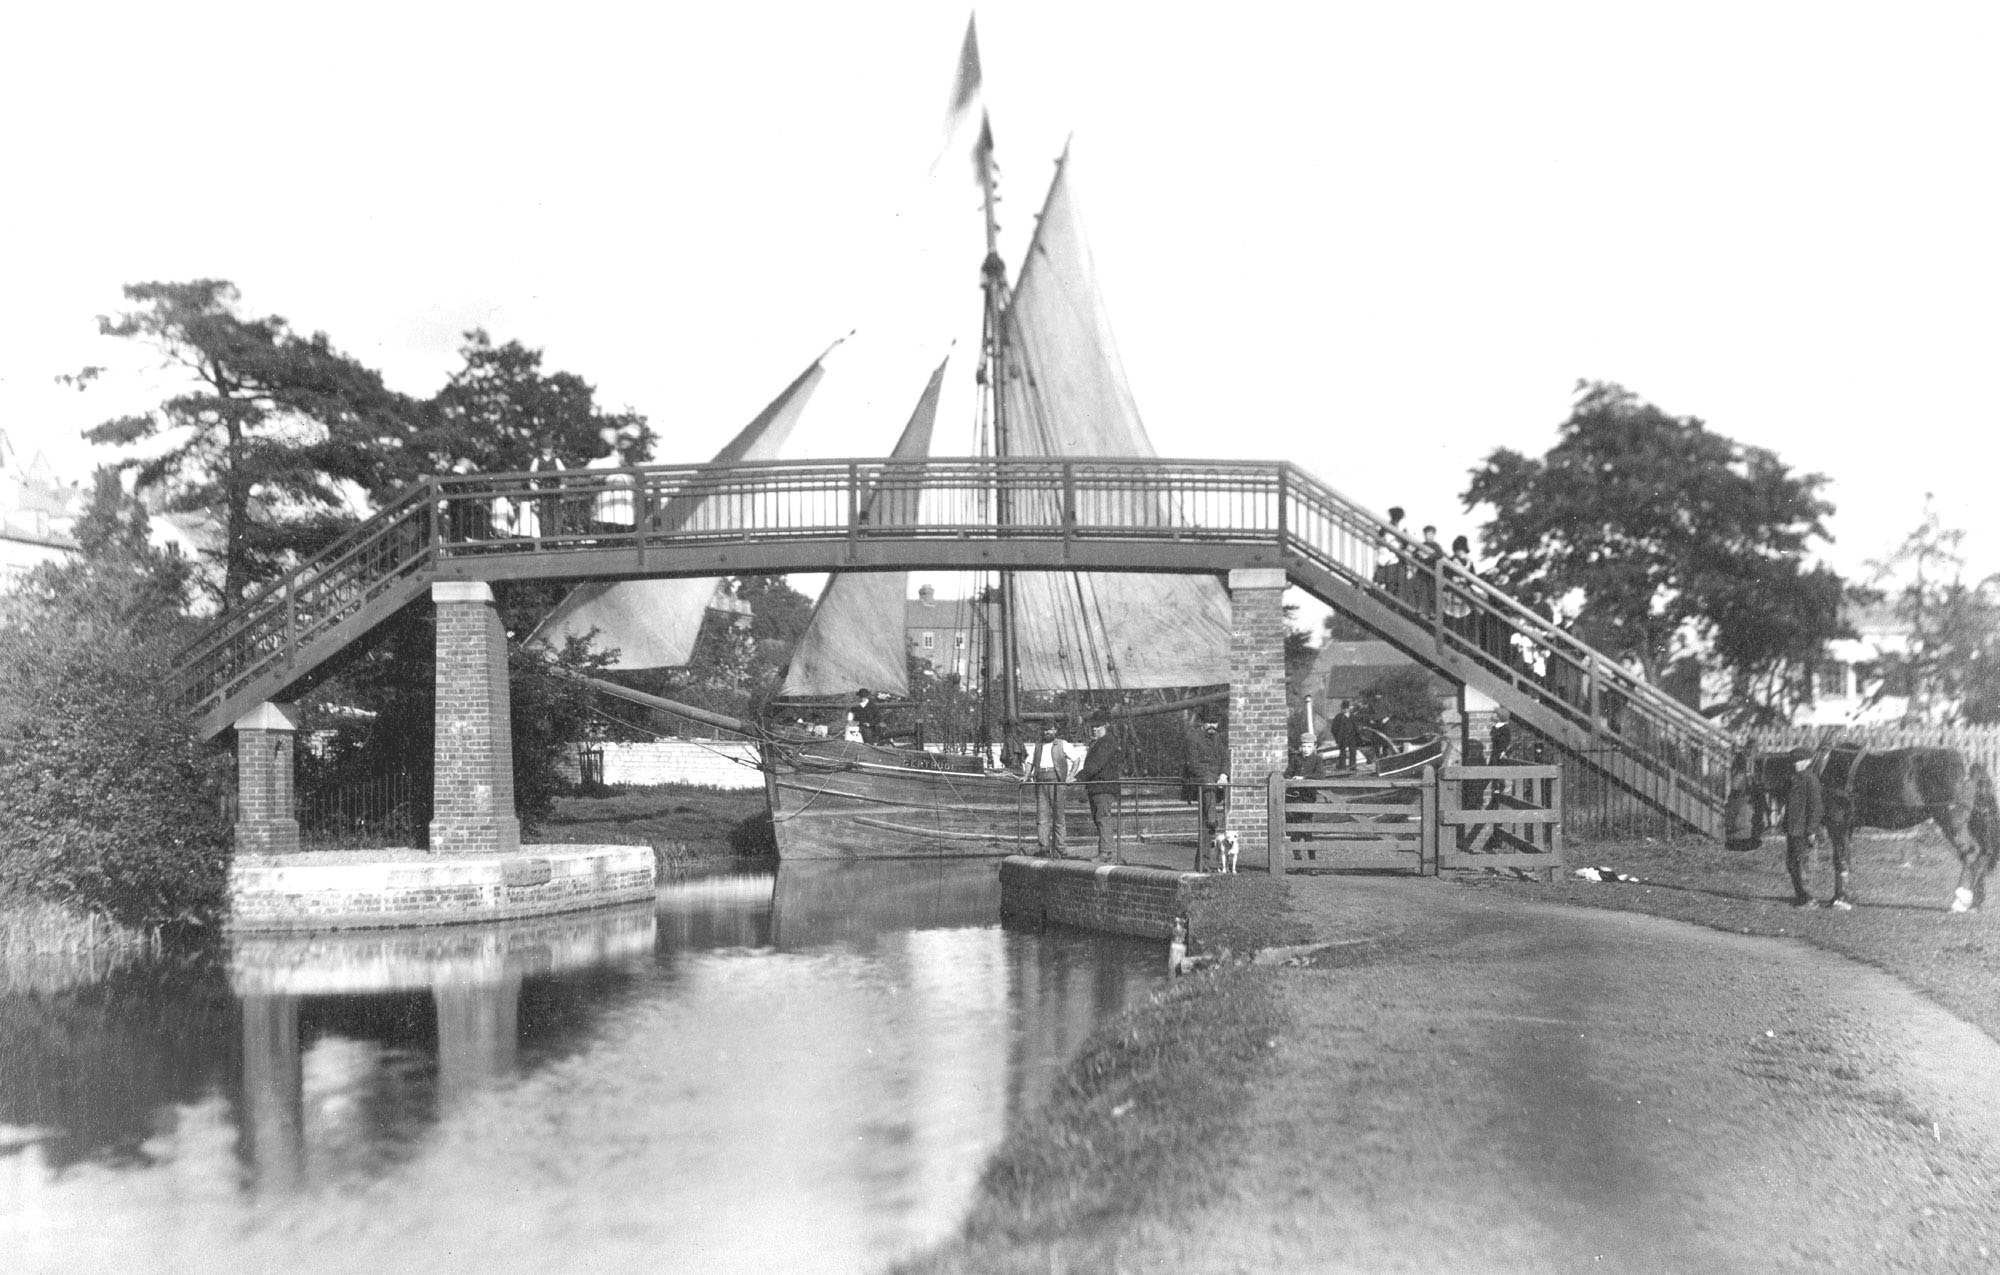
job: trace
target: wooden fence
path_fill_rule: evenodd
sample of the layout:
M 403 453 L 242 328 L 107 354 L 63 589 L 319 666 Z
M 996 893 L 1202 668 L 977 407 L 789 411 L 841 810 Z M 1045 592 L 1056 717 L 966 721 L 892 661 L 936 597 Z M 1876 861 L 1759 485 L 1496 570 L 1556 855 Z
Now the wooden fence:
M 1559 765 L 1538 766 L 1446 766 L 1439 777 L 1438 824 L 1436 862 L 1438 868 L 1509 867 L 1542 870 L 1560 869 L 1563 862 L 1563 770 Z
M 1421 874 L 1435 859 L 1430 832 L 1436 827 L 1437 789 L 1435 769 L 1426 767 L 1420 777 L 1408 779 L 1354 778 L 1309 780 L 1272 775 L 1267 785 L 1273 873 L 1359 868 L 1402 869 Z
M 1272 775 L 1267 786 L 1273 874 L 1350 869 L 1397 869 L 1419 874 L 1450 868 L 1506 867 L 1555 872 L 1563 867 L 1563 771 L 1559 765 L 1426 768 L 1418 777 L 1396 780 L 1362 777 L 1312 780 Z

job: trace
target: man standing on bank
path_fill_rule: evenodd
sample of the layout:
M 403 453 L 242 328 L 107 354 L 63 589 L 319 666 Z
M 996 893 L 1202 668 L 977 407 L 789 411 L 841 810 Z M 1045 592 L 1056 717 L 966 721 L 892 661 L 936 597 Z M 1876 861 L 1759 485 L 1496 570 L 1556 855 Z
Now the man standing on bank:
M 1197 789 L 1203 830 L 1197 844 L 1197 871 L 1206 869 L 1200 846 L 1212 846 L 1216 835 L 1226 828 L 1228 793 L 1228 744 L 1220 737 L 1219 722 L 1210 717 L 1204 719 L 1197 733 L 1188 739 L 1184 776 Z
M 1805 872 L 1824 813 L 1821 785 L 1813 769 L 1811 752 L 1800 747 L 1787 755 L 1794 768 L 1787 795 L 1784 828 L 1786 843 L 1786 866 L 1794 887 L 1792 906 L 1802 908 L 1818 907 L 1806 884 Z M 1834 907 L 1844 910 L 1852 907 L 1845 898 L 1844 882 L 1837 881 Z
M 1122 863 L 1123 859 L 1117 848 L 1117 811 L 1122 775 L 1122 759 L 1118 743 L 1109 734 L 1109 719 L 1101 715 L 1091 720 L 1091 742 L 1075 779 L 1084 785 L 1097 838 L 1096 861 L 1100 863 Z
M 1062 785 L 1070 781 L 1076 769 L 1077 760 L 1070 746 L 1058 736 L 1056 722 L 1049 720 L 1042 723 L 1039 740 L 1028 751 L 1024 763 L 1023 779 L 1035 785 L 1037 839 L 1040 852 L 1046 857 L 1067 858 L 1067 836 Z

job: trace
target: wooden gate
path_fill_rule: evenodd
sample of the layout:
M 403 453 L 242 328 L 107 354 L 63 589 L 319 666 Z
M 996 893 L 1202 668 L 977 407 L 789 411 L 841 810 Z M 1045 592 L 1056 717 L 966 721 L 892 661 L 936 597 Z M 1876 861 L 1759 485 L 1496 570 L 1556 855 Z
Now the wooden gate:
M 1438 792 L 1434 769 L 1426 768 L 1419 777 L 1389 780 L 1365 777 L 1310 780 L 1271 775 L 1268 787 L 1271 870 L 1273 874 L 1362 868 L 1406 870 L 1420 874 L 1436 862 L 1430 831 L 1437 826 Z
M 1563 867 L 1562 806 L 1562 768 L 1558 766 L 1446 766 L 1438 777 L 1436 867 L 1510 867 L 1557 872 Z

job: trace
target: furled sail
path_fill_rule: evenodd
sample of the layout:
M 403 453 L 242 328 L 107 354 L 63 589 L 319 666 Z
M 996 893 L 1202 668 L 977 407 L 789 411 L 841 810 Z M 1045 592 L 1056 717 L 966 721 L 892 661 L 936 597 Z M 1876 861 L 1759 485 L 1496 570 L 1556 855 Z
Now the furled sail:
M 1091 255 L 1075 210 L 1064 163 L 1059 166 L 1005 317 L 1006 453 L 1013 456 L 1080 457 L 1153 457 L 1154 451 L 1127 383 L 1098 288 Z M 1228 681 L 1230 611 L 1226 588 L 1213 576 L 1023 572 L 1012 577 L 1019 683 L 1025 690 L 1128 689 L 1208 685 Z M 1023 520 L 1053 518 L 1058 494 L 1050 491 L 1048 510 L 1015 509 Z
M 569 635 L 585 635 L 595 628 L 597 649 L 618 651 L 613 668 L 639 670 L 686 665 L 707 612 L 723 582 L 715 576 L 586 584 L 574 589 L 544 620 L 532 636 L 558 647 Z M 773 459 L 788 437 L 824 373 L 824 352 L 714 457 L 714 463 Z M 669 531 L 691 526 L 726 526 L 732 514 L 726 499 L 683 493 L 668 500 L 657 514 L 660 528 Z
M 908 588 L 908 572 L 837 573 L 829 578 L 787 671 L 782 694 L 786 696 L 847 696 L 862 686 L 886 695 L 908 694 L 906 639 L 902 623 Z M 921 475 L 913 474 L 899 482 L 897 462 L 920 462 L 928 457 L 945 364 L 941 362 L 923 391 L 879 481 L 861 498 L 860 511 L 874 527 L 914 525 L 918 521 Z

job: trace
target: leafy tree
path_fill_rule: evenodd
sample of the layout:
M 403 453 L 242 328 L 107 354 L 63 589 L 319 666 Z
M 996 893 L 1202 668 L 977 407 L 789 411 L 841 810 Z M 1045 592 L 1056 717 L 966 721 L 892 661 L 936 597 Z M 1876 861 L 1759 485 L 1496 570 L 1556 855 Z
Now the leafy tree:
M 39 567 L 0 602 L 0 792 L 0 894 L 15 893 L 145 926 L 210 919 L 222 904 L 229 832 L 221 811 L 213 754 L 196 739 L 187 712 L 163 693 L 172 655 L 189 628 L 185 619 L 191 564 L 148 547 L 145 510 L 123 494 L 116 473 L 101 470 L 90 510 L 79 525 L 80 560 Z
M 435 612 L 420 606 L 407 608 L 391 621 L 383 638 L 343 667 L 338 677 L 320 686 L 302 706 L 301 736 L 318 735 L 318 751 L 303 753 L 299 762 L 301 792 L 342 787 L 400 771 L 414 778 L 416 793 L 429 794 L 434 760 Z M 525 831 L 532 831 L 552 813 L 555 798 L 569 788 L 561 767 L 570 744 L 605 737 L 605 720 L 595 712 L 597 693 L 578 679 L 602 675 L 613 655 L 593 650 L 585 638 L 571 637 L 560 650 L 541 643 L 509 642 L 508 667 L 515 809 Z M 432 813 L 427 805 L 410 813 L 413 834 L 427 827 Z
M 596 404 L 594 388 L 574 373 L 542 371 L 543 353 L 513 341 L 496 346 L 482 328 L 466 332 L 462 367 L 426 405 L 425 419 L 412 442 L 411 453 L 421 472 L 470 471 L 504 472 L 525 470 L 546 450 L 568 468 L 616 453 L 623 463 L 639 464 L 650 458 L 656 438 L 643 414 L 606 412 Z
M 1586 642 L 1637 665 L 1657 684 L 1677 648 L 1706 647 L 1731 677 L 1742 716 L 1782 714 L 1801 683 L 1795 672 L 1817 658 L 1827 640 L 1850 634 L 1838 617 L 1845 582 L 1831 569 L 1802 563 L 1812 542 L 1830 540 L 1823 521 L 1833 507 L 1821 497 L 1822 474 L 1795 475 L 1773 453 L 1716 435 L 1694 417 L 1673 417 L 1614 383 L 1579 383 L 1578 398 L 1555 446 L 1539 460 L 1498 448 L 1473 473 L 1462 499 L 1467 510 L 1489 503 L 1496 512 L 1482 528 L 1483 543 L 1496 555 L 1491 576 L 1516 596 L 1563 618 Z
M 412 406 L 385 388 L 379 374 L 333 349 L 325 333 L 299 336 L 280 317 L 249 318 L 237 312 L 238 290 L 226 281 L 203 279 L 189 282 L 129 284 L 123 293 L 137 308 L 99 321 L 102 335 L 148 343 L 192 378 L 192 386 L 150 412 L 106 421 L 85 433 L 95 443 L 127 446 L 165 435 L 171 440 L 164 451 L 135 465 L 139 489 L 163 491 L 170 510 L 212 512 L 222 527 L 220 600 L 225 611 L 253 587 L 277 573 L 290 556 L 319 548 L 347 526 L 345 483 L 376 492 L 393 482 Z M 71 383 L 86 384 L 96 369 L 87 369 Z
M 1871 562 L 1875 585 L 1891 597 L 1897 617 L 1911 627 L 1906 650 L 1884 654 L 1882 693 L 1893 687 L 1908 692 L 1908 716 L 1920 720 L 1954 716 L 1976 723 L 2000 720 L 2000 574 L 1968 584 L 1961 549 L 1965 531 L 1945 527 L 1927 495 L 1922 521 L 1885 559 Z
M 1384 730 L 1394 738 L 1410 738 L 1439 732 L 1441 720 L 1440 704 L 1433 692 L 1431 676 L 1419 667 L 1408 666 L 1394 669 L 1379 676 L 1362 690 L 1356 704 L 1356 711 L 1363 720 L 1370 723 L 1388 722 Z

